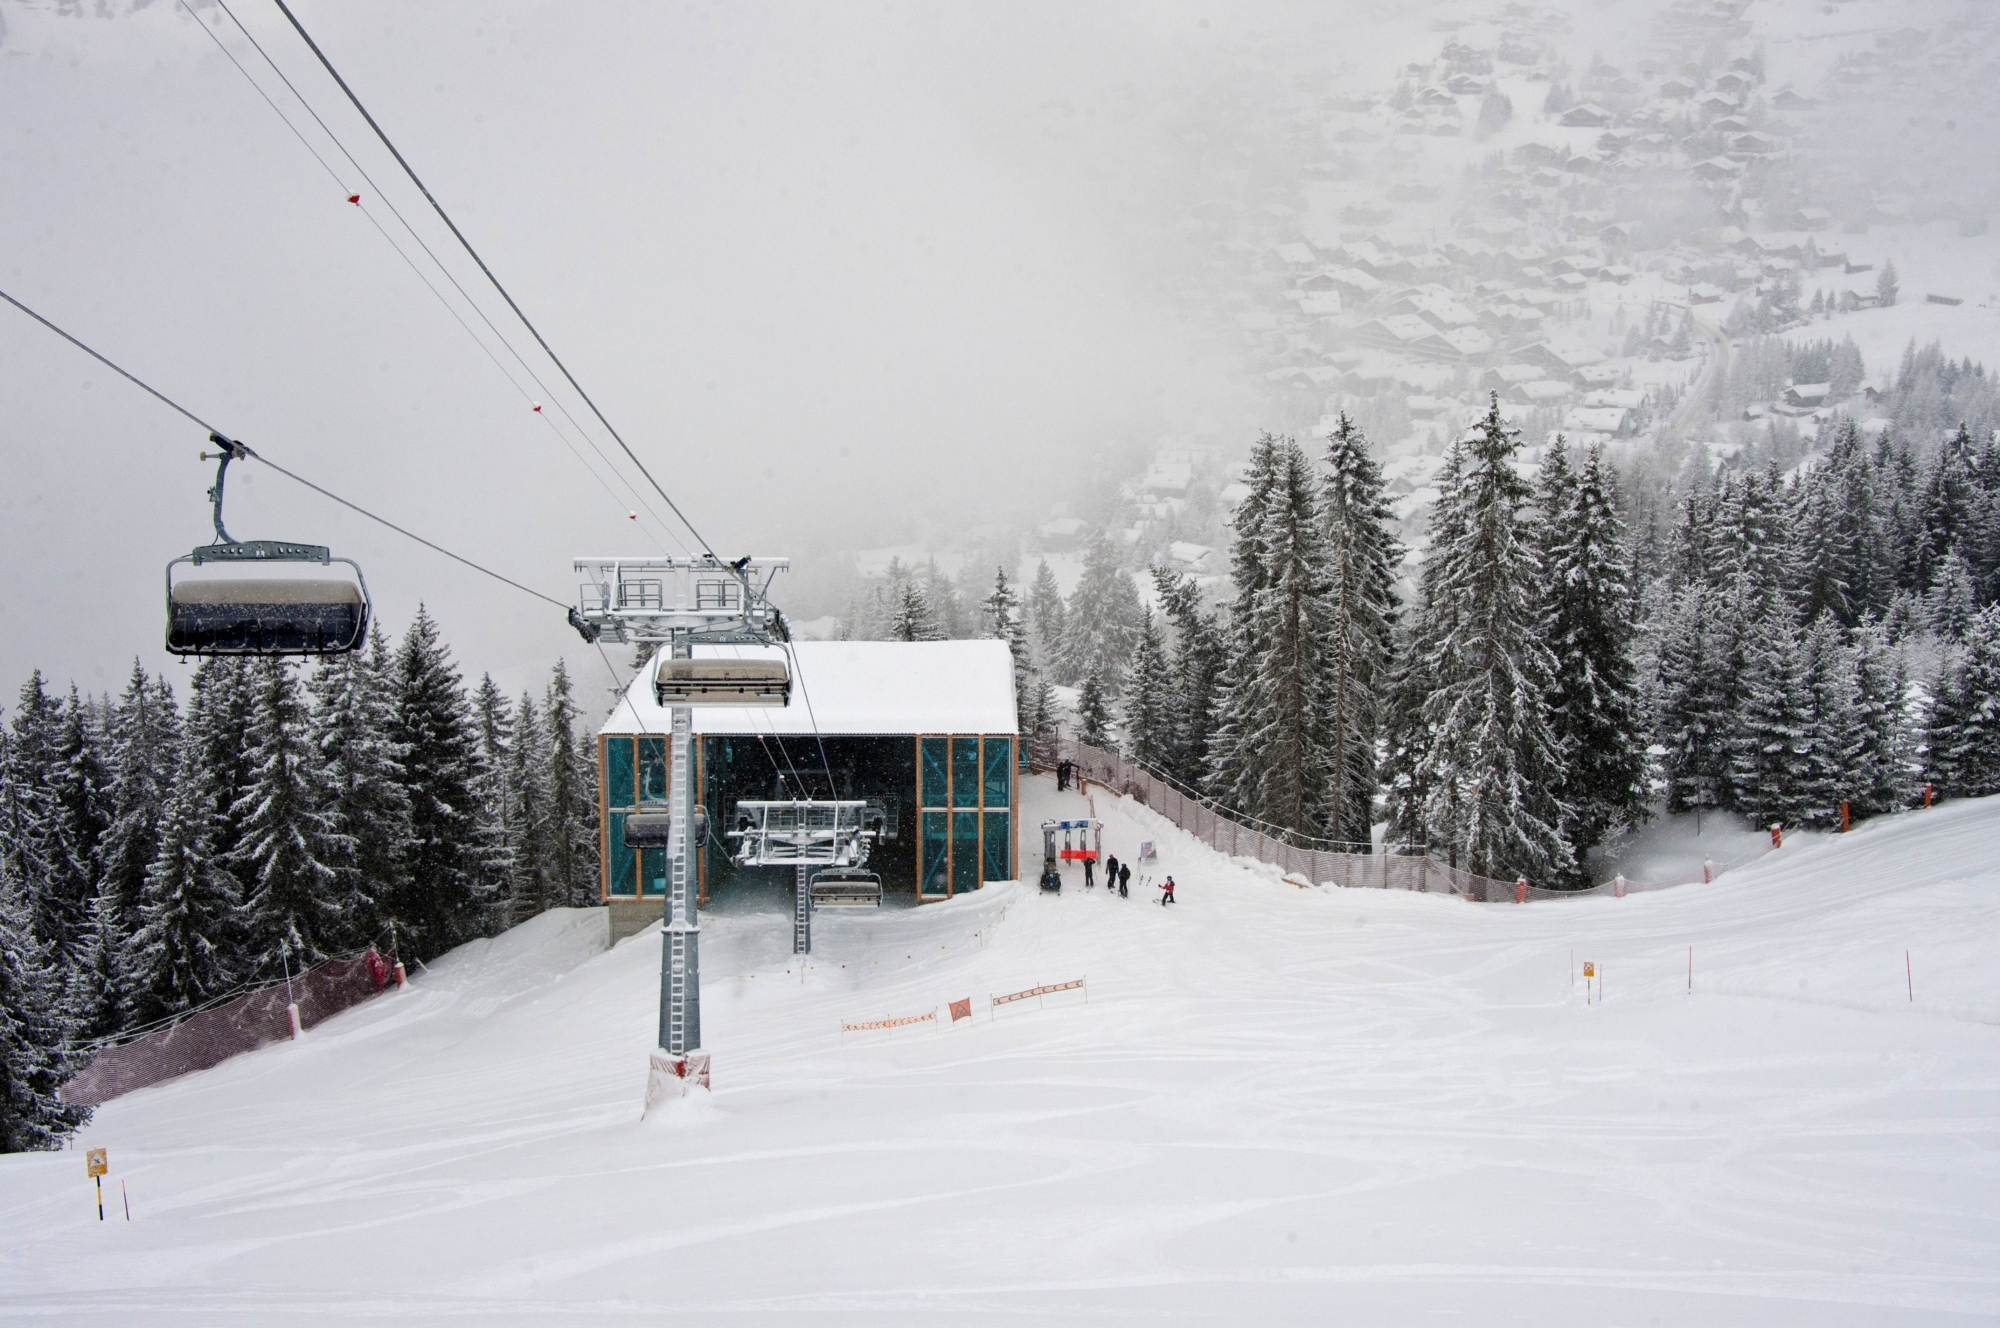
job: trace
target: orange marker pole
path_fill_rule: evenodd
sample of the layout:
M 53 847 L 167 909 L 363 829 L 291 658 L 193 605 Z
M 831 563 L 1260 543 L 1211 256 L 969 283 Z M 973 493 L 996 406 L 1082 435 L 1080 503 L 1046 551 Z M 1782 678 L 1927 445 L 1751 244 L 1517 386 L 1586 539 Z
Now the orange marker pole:
M 105 1219 L 102 1189 L 102 1177 L 98 1176 L 93 1178 L 96 1189 L 98 1213 L 102 1223 Z

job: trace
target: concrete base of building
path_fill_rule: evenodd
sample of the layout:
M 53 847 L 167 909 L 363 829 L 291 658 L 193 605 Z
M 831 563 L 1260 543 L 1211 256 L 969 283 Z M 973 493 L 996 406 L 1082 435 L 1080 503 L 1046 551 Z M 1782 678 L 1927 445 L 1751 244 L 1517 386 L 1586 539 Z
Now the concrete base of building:
M 660 898 L 617 898 L 608 899 L 609 943 L 613 945 L 641 930 L 649 924 L 660 922 L 663 914 L 663 904 Z

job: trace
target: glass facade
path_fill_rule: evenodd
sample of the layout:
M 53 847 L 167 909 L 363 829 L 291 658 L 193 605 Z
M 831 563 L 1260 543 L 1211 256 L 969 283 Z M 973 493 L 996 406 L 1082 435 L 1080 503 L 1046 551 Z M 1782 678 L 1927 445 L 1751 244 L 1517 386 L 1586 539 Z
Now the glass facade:
M 1012 809 L 1020 744 L 1012 737 L 930 736 L 825 739 L 833 749 L 829 770 L 810 773 L 855 795 L 886 800 L 894 826 L 899 808 L 902 831 L 880 845 L 869 866 L 907 890 L 913 875 L 919 899 L 938 900 L 1016 875 Z M 664 850 L 636 851 L 624 843 L 623 828 L 627 814 L 664 811 L 670 778 L 668 738 L 654 735 L 602 735 L 599 740 L 603 820 L 603 887 L 607 898 L 659 897 L 664 891 L 668 857 Z M 740 737 L 716 736 L 702 740 L 697 793 L 708 807 L 724 807 L 743 797 L 791 797 L 791 779 L 779 781 L 768 745 Z M 702 872 L 703 897 L 714 883 Z M 703 852 L 698 870 L 715 866 Z
M 950 842 L 949 835 L 950 812 L 927 811 L 922 814 L 922 835 L 919 889 L 923 896 L 946 897 L 950 892 L 950 880 L 948 870 Z

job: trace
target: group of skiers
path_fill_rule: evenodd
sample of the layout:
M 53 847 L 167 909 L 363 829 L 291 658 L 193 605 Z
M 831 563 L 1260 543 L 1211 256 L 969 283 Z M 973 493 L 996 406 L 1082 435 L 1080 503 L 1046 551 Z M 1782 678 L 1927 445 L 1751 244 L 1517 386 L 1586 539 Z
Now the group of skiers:
M 1119 897 L 1129 897 L 1129 883 L 1132 875 L 1130 863 L 1120 863 L 1115 854 L 1106 856 L 1105 871 L 1107 892 L 1115 890 Z M 1163 906 L 1174 903 L 1175 882 L 1169 874 L 1157 887 L 1164 893 L 1159 901 Z M 1086 857 L 1083 861 L 1085 889 L 1095 888 L 1095 860 Z

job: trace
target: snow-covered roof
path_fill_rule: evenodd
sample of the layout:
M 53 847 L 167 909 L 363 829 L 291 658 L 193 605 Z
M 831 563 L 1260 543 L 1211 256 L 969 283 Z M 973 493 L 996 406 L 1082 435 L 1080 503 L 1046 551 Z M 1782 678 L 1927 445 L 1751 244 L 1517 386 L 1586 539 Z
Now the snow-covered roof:
M 696 707 L 693 712 L 695 733 L 791 736 L 854 736 L 920 734 L 1012 734 L 1017 732 L 1013 665 L 1008 645 L 1000 640 L 954 640 L 935 642 L 794 642 L 792 649 L 796 662 L 791 703 L 785 708 Z M 599 732 L 609 734 L 666 734 L 671 728 L 671 712 L 655 703 L 650 666 L 639 673 Z M 781 649 L 759 647 L 699 647 L 696 658 L 784 658 Z

